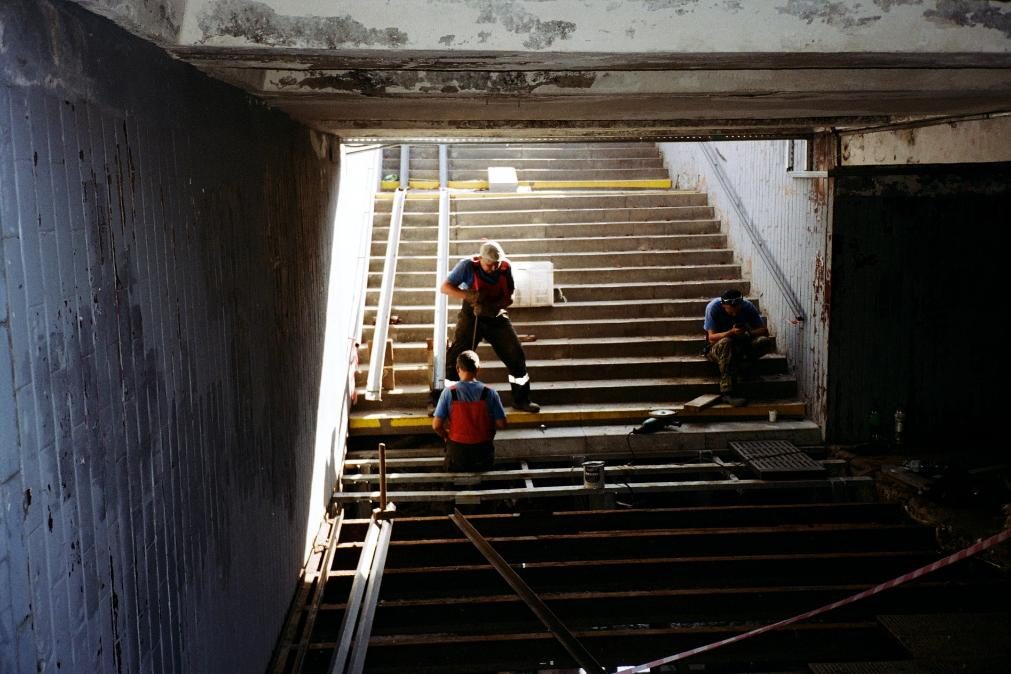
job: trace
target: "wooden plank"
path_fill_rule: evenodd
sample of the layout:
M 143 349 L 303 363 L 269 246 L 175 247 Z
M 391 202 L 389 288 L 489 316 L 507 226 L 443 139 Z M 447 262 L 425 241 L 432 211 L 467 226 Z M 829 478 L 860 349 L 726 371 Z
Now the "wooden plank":
M 525 486 L 530 489 L 535 488 L 533 483 L 532 478 L 525 478 Z M 529 470 L 529 466 L 528 462 L 524 460 L 525 461 L 521 461 L 521 468 L 524 470 Z
M 717 394 L 703 394 L 690 401 L 686 402 L 683 407 L 685 412 L 696 412 L 711 406 L 720 400 L 721 396 Z
M 604 674 L 604 669 L 536 594 L 466 519 L 459 511 L 455 510 L 450 518 L 514 591 L 522 599 L 538 618 L 554 635 L 573 659 L 586 671 Z

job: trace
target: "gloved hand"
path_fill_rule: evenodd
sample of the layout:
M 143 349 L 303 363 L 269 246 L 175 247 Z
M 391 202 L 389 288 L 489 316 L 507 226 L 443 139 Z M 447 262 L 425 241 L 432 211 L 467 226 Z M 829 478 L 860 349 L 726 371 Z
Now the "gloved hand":
M 475 315 L 481 315 L 482 311 L 482 306 L 480 302 L 480 293 L 476 290 L 471 289 L 466 291 L 466 300 L 472 307 Z

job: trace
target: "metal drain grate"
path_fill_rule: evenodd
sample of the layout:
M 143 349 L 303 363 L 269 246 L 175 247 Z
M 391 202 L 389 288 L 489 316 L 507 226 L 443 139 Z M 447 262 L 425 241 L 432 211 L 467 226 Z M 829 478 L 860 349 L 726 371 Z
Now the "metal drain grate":
M 767 479 L 780 477 L 793 478 L 823 476 L 826 472 L 825 468 L 789 441 L 731 441 L 728 447 L 762 479 Z

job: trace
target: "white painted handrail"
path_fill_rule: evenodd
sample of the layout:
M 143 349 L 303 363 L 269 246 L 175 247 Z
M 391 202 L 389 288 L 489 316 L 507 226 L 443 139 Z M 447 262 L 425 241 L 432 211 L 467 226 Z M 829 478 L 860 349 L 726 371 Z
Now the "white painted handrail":
M 431 390 L 442 390 L 445 381 L 446 359 L 447 315 L 448 296 L 441 292 L 441 285 L 448 267 L 449 241 L 450 200 L 448 190 L 448 145 L 439 144 L 439 171 L 440 181 L 438 235 L 435 289 L 433 343 L 433 368 L 431 380 Z
M 370 353 L 370 361 L 367 381 L 366 400 L 382 401 L 382 375 L 386 353 L 386 344 L 389 331 L 389 324 L 391 312 L 404 207 L 407 190 L 403 188 L 396 190 L 392 209 L 382 282 L 376 316 Z

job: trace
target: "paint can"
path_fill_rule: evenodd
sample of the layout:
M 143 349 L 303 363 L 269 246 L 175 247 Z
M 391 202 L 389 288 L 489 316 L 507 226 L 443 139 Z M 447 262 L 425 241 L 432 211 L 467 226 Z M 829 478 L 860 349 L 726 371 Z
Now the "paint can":
M 583 473 L 584 487 L 590 489 L 603 489 L 604 485 L 604 461 L 585 461 L 582 463 Z

